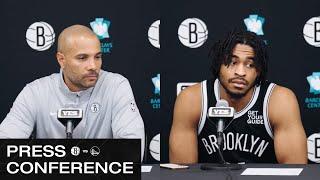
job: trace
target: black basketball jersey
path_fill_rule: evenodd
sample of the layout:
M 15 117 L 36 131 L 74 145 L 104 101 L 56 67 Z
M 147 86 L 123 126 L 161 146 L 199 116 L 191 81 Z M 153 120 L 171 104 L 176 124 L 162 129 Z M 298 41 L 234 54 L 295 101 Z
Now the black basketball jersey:
M 260 85 L 254 87 L 254 91 L 250 101 L 242 110 L 236 112 L 233 119 L 225 122 L 224 137 L 223 136 L 224 142 L 221 148 L 223 152 L 222 153 L 226 161 L 232 163 L 277 163 L 274 149 L 273 136 L 273 132 L 268 117 L 268 104 L 270 96 L 275 85 L 275 83 L 265 82 Z M 214 80 L 212 79 L 201 82 L 202 98 L 202 110 L 198 126 L 198 155 L 200 163 L 208 162 L 211 163 L 216 163 L 220 161 L 218 153 L 216 122 L 217 120 L 208 118 L 207 114 L 208 108 L 216 106 L 217 99 L 220 99 L 220 94 L 219 89 L 220 83 L 218 79 Z

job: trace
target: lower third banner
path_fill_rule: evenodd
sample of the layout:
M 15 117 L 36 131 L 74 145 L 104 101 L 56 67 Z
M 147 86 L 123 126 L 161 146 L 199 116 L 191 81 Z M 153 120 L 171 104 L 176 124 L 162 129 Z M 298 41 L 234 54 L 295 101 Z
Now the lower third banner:
M 59 177 L 59 180 L 68 179 L 110 179 L 115 180 L 119 179 L 134 180 L 141 180 L 141 159 L 140 140 L 136 139 L 132 140 L 118 139 L 72 139 L 68 140 L 62 139 L 39 139 L 35 140 L 9 139 L 0 139 L 0 180 L 7 180 L 45 179 L 55 179 Z

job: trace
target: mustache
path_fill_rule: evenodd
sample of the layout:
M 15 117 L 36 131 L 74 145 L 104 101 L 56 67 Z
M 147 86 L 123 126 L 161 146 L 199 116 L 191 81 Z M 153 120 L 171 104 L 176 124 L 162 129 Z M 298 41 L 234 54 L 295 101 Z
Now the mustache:
M 90 72 L 84 75 L 84 77 L 93 76 L 94 76 L 98 77 L 99 73 L 95 71 L 90 71 Z
M 235 81 L 241 81 L 245 83 L 245 85 L 249 84 L 249 83 L 246 79 L 239 77 L 235 77 L 230 79 L 229 78 L 228 83 L 233 83 Z

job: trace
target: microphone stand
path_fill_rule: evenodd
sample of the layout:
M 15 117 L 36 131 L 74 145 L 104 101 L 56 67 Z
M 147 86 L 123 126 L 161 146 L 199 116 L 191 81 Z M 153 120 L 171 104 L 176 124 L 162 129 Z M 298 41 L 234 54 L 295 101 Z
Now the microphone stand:
M 213 107 L 209 108 L 207 115 L 207 117 L 210 121 L 212 119 L 209 117 L 214 117 L 218 118 L 217 127 L 217 135 L 218 153 L 220 160 L 221 161 L 217 164 L 210 163 L 202 164 L 199 169 L 206 170 L 229 170 L 227 171 L 234 170 L 239 170 L 243 167 L 239 164 L 230 164 L 226 162 L 223 156 L 222 151 L 222 147 L 221 149 L 224 140 L 223 137 L 223 132 L 225 128 L 225 123 L 223 118 L 229 118 L 234 117 L 234 110 L 232 107 L 230 108 L 227 101 L 222 99 L 217 101 L 216 107 Z M 223 113 L 219 115 L 219 107 L 222 111 L 227 109 L 227 113 Z M 218 111 L 214 111 L 214 108 L 216 108 Z
M 68 120 L 66 126 L 66 139 L 70 139 L 74 138 L 72 137 L 74 125 L 73 127 L 73 121 L 72 120 Z
M 72 139 L 73 137 L 73 132 L 74 128 L 78 125 L 81 120 L 83 116 L 83 110 L 78 108 L 60 108 L 62 109 L 58 109 L 57 115 L 57 119 L 65 126 L 66 138 L 67 139 Z
M 200 169 L 205 170 L 238 170 L 242 169 L 242 165 L 238 164 L 230 164 L 226 162 L 223 156 L 221 149 L 222 149 L 221 147 L 223 143 L 223 132 L 218 132 L 218 152 L 220 160 L 220 162 L 218 163 L 210 163 L 202 164 L 200 167 Z

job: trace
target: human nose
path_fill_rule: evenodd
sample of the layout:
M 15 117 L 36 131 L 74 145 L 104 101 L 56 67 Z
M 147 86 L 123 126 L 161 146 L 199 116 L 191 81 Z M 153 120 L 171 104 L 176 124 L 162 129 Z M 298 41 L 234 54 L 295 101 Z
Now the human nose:
M 237 67 L 236 65 L 235 74 L 242 77 L 246 75 L 246 69 L 244 65 L 243 64 L 239 64 Z
M 88 61 L 87 65 L 87 69 L 90 70 L 96 70 L 97 68 L 97 64 L 94 58 L 90 58 Z

